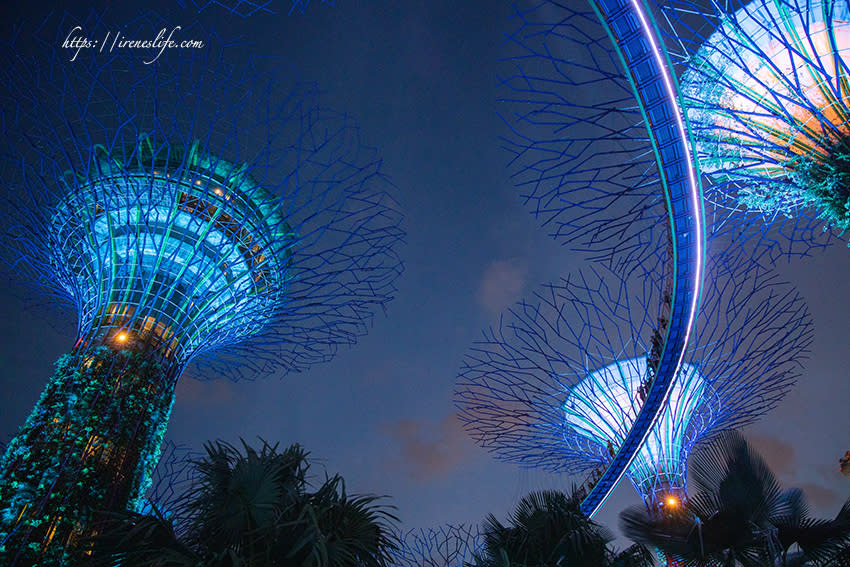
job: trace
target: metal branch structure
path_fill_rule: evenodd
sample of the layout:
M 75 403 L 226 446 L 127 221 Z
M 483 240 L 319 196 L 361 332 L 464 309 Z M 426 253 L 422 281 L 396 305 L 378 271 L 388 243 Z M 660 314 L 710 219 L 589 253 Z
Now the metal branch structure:
M 654 268 L 625 279 L 607 268 L 594 268 L 541 288 L 532 299 L 519 303 L 504 316 L 499 326 L 486 331 L 467 356 L 457 382 L 455 399 L 466 430 L 477 442 L 500 459 L 530 467 L 573 474 L 591 472 L 591 485 L 612 462 L 639 414 L 653 377 L 651 369 L 660 339 L 663 271 Z M 719 430 L 746 425 L 774 406 L 791 387 L 813 337 L 811 320 L 803 301 L 792 287 L 779 281 L 773 273 L 736 254 L 714 255 L 708 266 L 703 302 L 696 331 L 659 417 L 626 473 L 649 509 L 659 509 L 671 496 L 679 500 L 686 495 L 687 456 L 693 447 Z
M 581 506 L 592 517 L 623 477 L 661 414 L 677 374 L 682 370 L 684 353 L 694 329 L 703 283 L 705 244 L 705 213 L 698 173 L 692 158 L 691 141 L 668 58 L 651 14 L 641 0 L 593 0 L 586 11 L 580 12 L 555 2 L 542 3 L 527 11 L 516 10 L 521 25 L 510 41 L 520 50 L 511 60 L 517 68 L 503 83 L 517 96 L 512 101 L 520 110 L 506 121 L 515 127 L 509 147 L 515 152 L 515 181 L 537 205 L 569 240 L 579 234 L 591 247 L 599 246 L 608 259 L 620 265 L 638 264 L 661 247 L 670 251 L 665 320 L 651 364 L 652 377 L 634 422 L 613 454 L 611 461 Z M 581 54 L 577 63 L 574 48 Z
M 850 228 L 850 42 L 850 3 L 844 0 L 756 0 L 751 2 L 701 3 L 684 0 L 659 0 L 659 5 L 670 24 L 672 44 L 680 50 L 682 68 L 681 86 L 687 113 L 693 129 L 700 166 L 713 183 L 705 194 L 720 207 L 746 209 L 764 225 L 791 217 L 820 230 L 804 237 L 813 238 L 830 227 L 841 233 Z
M 282 64 L 266 58 L 233 67 L 220 51 L 222 43 L 196 29 L 185 33 L 206 40 L 202 47 L 161 52 L 65 50 L 54 36 L 34 43 L 40 55 L 29 58 L 26 45 L 5 54 L 2 75 L 4 202 L 3 258 L 9 271 L 29 281 L 53 303 L 65 303 L 76 313 L 76 337 L 72 352 L 62 358 L 31 416 L 7 450 L 0 469 L 0 554 L 3 565 L 56 561 L 92 528 L 93 511 L 131 507 L 140 497 L 158 457 L 178 378 L 185 373 L 204 379 L 227 375 L 232 379 L 300 371 L 331 358 L 340 345 L 353 345 L 394 293 L 394 282 L 402 268 L 396 248 L 402 238 L 400 215 L 376 153 L 360 143 L 358 128 L 347 115 L 325 109 L 313 85 L 297 83 Z M 56 28 L 63 38 L 76 25 L 87 37 L 103 37 L 111 28 L 96 15 L 80 22 L 67 16 L 40 29 Z M 120 28 L 126 37 L 150 37 L 165 25 L 150 14 Z
M 483 549 L 484 539 L 477 526 L 460 524 L 458 525 L 444 525 L 437 528 L 425 530 L 413 530 L 398 536 L 399 546 L 393 553 L 391 565 L 395 567 L 464 567 L 475 563 L 476 556 L 480 554 Z
M 659 29 L 652 15 L 660 12 L 640 1 L 611 0 L 582 3 L 545 0 L 517 2 L 504 42 L 499 91 L 500 113 L 507 128 L 502 142 L 509 157 L 508 170 L 522 198 L 553 237 L 596 258 L 627 267 L 666 243 L 670 205 L 677 201 L 664 193 L 675 190 L 676 177 L 697 176 L 698 160 L 687 161 L 694 153 L 693 132 L 681 110 L 684 100 L 665 46 L 679 47 L 663 35 L 667 22 Z M 748 239 L 753 255 L 769 264 L 782 257 L 804 255 L 831 240 L 810 217 L 774 218 L 771 226 L 753 225 L 751 216 L 739 206 L 712 198 L 705 211 L 707 235 Z
M 288 4 L 288 14 L 303 14 L 312 0 L 189 0 L 177 0 L 183 9 L 188 5 L 200 12 L 212 6 L 223 8 L 233 15 L 247 17 L 256 13 L 275 14 L 275 4 Z M 334 5 L 335 0 L 320 0 L 320 4 Z
M 665 228 L 664 197 L 654 176 L 657 170 L 648 133 L 627 77 L 605 26 L 601 25 L 591 3 L 528 2 L 516 5 L 510 24 L 513 28 L 506 36 L 499 82 L 501 116 L 508 129 L 502 142 L 510 157 L 508 170 L 524 201 L 553 237 L 602 256 L 617 255 L 639 258 L 656 244 L 653 227 Z
M 137 513 L 152 514 L 154 505 L 161 514 L 179 526 L 181 518 L 177 516 L 180 512 L 180 503 L 186 493 L 197 484 L 199 477 L 198 471 L 193 461 L 199 459 L 202 455 L 193 451 L 187 447 L 176 444 L 172 441 L 164 441 L 161 448 L 161 455 L 158 463 L 151 474 L 149 485 L 145 492 L 145 496 L 136 509 Z
M 289 9 L 289 14 L 297 13 L 301 13 L 303 14 L 310 4 L 312 0 L 291 0 L 291 5 Z M 316 3 L 326 4 L 331 6 L 335 6 L 335 0 L 319 0 L 321 1 Z

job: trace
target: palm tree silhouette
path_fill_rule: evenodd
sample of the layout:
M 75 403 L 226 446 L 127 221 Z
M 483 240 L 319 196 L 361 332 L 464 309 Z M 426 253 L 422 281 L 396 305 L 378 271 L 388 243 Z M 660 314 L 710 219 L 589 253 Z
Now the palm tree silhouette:
M 647 567 L 653 564 L 651 553 L 641 545 L 636 545 L 618 553 L 608 545 L 614 538 L 609 531 L 586 516 L 580 509 L 581 495 L 576 489 L 569 494 L 557 491 L 532 492 L 521 500 L 510 517 L 509 526 L 504 526 L 492 513 L 488 516 L 483 527 L 484 551 L 475 558 L 475 567 Z
M 92 541 L 91 563 L 95 565 L 174 567 L 182 566 L 223 567 L 387 567 L 395 545 L 391 533 L 397 519 L 386 505 L 379 504 L 380 497 L 372 495 L 348 495 L 341 475 L 327 476 L 315 492 L 309 492 L 307 452 L 297 443 L 279 452 L 278 447 L 262 441 L 259 452 L 242 441 L 243 451 L 223 441 L 205 444 L 205 456 L 192 463 L 200 479 L 178 502 L 174 515 L 178 519 L 176 527 L 156 506 L 152 515 L 130 513 L 116 515 Z
M 803 493 L 798 489 L 783 490 L 774 474 L 764 460 L 737 431 L 726 431 L 710 444 L 695 452 L 691 460 L 692 484 L 698 490 L 680 506 L 663 514 L 652 514 L 643 507 L 633 507 L 621 513 L 621 526 L 625 534 L 636 541 L 657 548 L 678 565 L 742 567 L 784 566 L 808 564 L 837 565 L 850 540 L 850 499 L 842 508 L 835 519 L 829 520 L 811 518 Z

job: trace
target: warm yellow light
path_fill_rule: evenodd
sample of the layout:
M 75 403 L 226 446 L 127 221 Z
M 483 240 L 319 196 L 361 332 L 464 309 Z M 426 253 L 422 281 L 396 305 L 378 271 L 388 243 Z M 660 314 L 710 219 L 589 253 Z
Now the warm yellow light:
M 127 334 L 122 332 L 116 335 L 116 340 L 120 342 L 125 342 L 128 338 Z
M 666 503 L 668 507 L 673 507 L 677 506 L 679 502 L 678 499 L 672 496 L 670 496 L 666 499 Z

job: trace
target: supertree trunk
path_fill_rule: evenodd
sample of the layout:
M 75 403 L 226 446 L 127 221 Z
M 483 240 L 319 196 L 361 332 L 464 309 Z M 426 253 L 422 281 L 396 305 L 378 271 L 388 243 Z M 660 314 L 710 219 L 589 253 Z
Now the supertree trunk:
M 72 353 L 59 358 L 54 374 L 24 426 L 8 448 L 2 464 L 0 480 L 0 539 L 6 543 L 0 554 L 3 564 L 22 563 L 58 564 L 75 542 L 96 532 L 98 515 L 105 512 L 125 510 L 143 495 L 146 482 L 159 457 L 161 442 L 174 398 L 175 375 L 167 366 L 142 353 L 114 350 L 101 346 Z

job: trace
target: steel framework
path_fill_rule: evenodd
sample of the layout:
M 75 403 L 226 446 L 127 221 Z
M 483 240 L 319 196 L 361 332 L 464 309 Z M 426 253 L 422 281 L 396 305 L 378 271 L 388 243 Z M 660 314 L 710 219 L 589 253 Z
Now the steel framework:
M 426 530 L 413 530 L 398 536 L 399 544 L 398 548 L 393 554 L 392 567 L 464 567 L 474 563 L 484 544 L 482 535 L 476 526 L 460 524 L 458 525 L 445 525 Z
M 651 362 L 652 378 L 635 421 L 613 453 L 612 461 L 590 491 L 581 508 L 593 516 L 626 472 L 659 417 L 682 365 L 684 353 L 694 328 L 703 282 L 705 246 L 705 214 L 699 179 L 691 154 L 691 143 L 668 58 L 655 25 L 642 0 L 593 0 L 583 13 L 554 2 L 540 4 L 527 11 L 516 10 L 521 24 L 510 40 L 521 52 L 511 60 L 519 69 L 505 80 L 506 87 L 519 95 L 511 99 L 520 110 L 507 123 L 516 125 L 509 146 L 515 153 L 515 182 L 558 229 L 555 233 L 571 239 L 578 235 L 592 248 L 601 247 L 603 256 L 620 265 L 637 264 L 660 247 L 671 251 L 664 320 L 656 355 Z M 577 47 L 587 57 L 579 65 L 573 58 L 571 47 Z M 607 95 L 583 87 L 603 85 Z M 629 111 L 618 112 L 626 100 Z M 631 156 L 624 163 L 617 155 Z M 530 136 L 519 131 L 531 129 Z M 534 139 L 543 134 L 542 143 Z
M 791 239 L 828 242 L 831 227 L 842 233 L 850 226 L 850 128 L 850 58 L 850 4 L 845 0 L 756 0 L 751 2 L 703 3 L 686 0 L 657 1 L 669 24 L 669 43 L 677 49 L 683 70 L 681 80 L 684 103 L 693 128 L 700 166 L 712 182 L 705 195 L 722 209 L 743 209 L 767 226 L 779 222 L 792 222 L 812 228 L 804 233 L 783 235 Z
M 216 6 L 225 9 L 231 14 L 245 18 L 259 12 L 266 14 L 274 14 L 275 10 L 275 0 L 177 0 L 181 7 L 185 8 L 188 2 L 193 8 L 200 12 L 211 6 Z M 289 0 L 288 14 L 303 14 L 309 6 L 311 0 Z M 320 3 L 333 6 L 336 0 L 320 0 Z M 284 0 L 279 1 L 284 4 Z
M 669 6 L 664 10 L 660 28 L 652 15 L 661 13 L 655 3 L 636 1 L 573 3 L 544 0 L 517 3 L 504 45 L 498 96 L 507 130 L 502 142 L 510 158 L 508 170 L 524 201 L 553 237 L 596 258 L 627 266 L 664 244 L 671 201 L 665 195 L 667 183 L 696 174 L 697 158 L 690 167 L 687 158 L 695 154 L 690 115 L 680 110 L 687 101 L 679 87 L 680 41 L 670 37 Z M 705 206 L 707 236 L 748 240 L 753 256 L 769 264 L 783 257 L 805 255 L 831 240 L 811 218 L 774 216 L 770 225 L 754 224 L 750 212 L 709 190 L 710 200 Z M 682 18 L 692 5 L 682 0 Z M 682 37 L 698 32 L 682 26 Z
M 656 357 L 660 341 L 663 270 L 652 269 L 625 279 L 607 268 L 595 268 L 547 286 L 506 314 L 498 328 L 488 330 L 467 356 L 456 386 L 456 400 L 464 426 L 477 442 L 500 458 L 523 466 L 570 473 L 592 472 L 591 486 L 609 466 L 637 418 L 653 378 L 651 361 Z M 626 473 L 649 508 L 659 507 L 671 494 L 678 498 L 685 496 L 688 452 L 718 430 L 745 425 L 775 405 L 791 387 L 812 338 L 811 321 L 803 301 L 795 291 L 770 272 L 737 255 L 728 254 L 711 257 L 697 331 L 687 349 L 684 363 L 655 425 Z
M 38 404 L 6 452 L 0 468 L 0 554 L 5 564 L 55 560 L 89 530 L 93 510 L 122 508 L 139 500 L 156 463 L 178 379 L 185 372 L 204 379 L 225 375 L 235 379 L 273 372 L 288 373 L 332 358 L 339 345 L 352 345 L 367 329 L 374 311 L 391 299 L 401 265 L 395 249 L 402 236 L 400 216 L 374 151 L 360 144 L 358 128 L 349 117 L 326 109 L 318 100 L 315 86 L 296 82 L 280 63 L 264 59 L 233 67 L 206 34 L 204 50 L 154 53 L 84 49 L 75 54 L 61 48 L 62 39 L 37 37 L 38 56 L 28 57 L 29 45 L 4 54 L 2 85 L 5 231 L 3 258 L 13 275 L 26 278 L 53 302 L 69 303 L 77 317 L 74 351 L 61 359 Z M 76 25 L 91 37 L 102 37 L 111 27 L 94 14 L 82 22 L 65 15 L 56 27 L 63 36 Z M 121 28 L 127 37 L 148 37 L 164 23 L 147 13 Z

